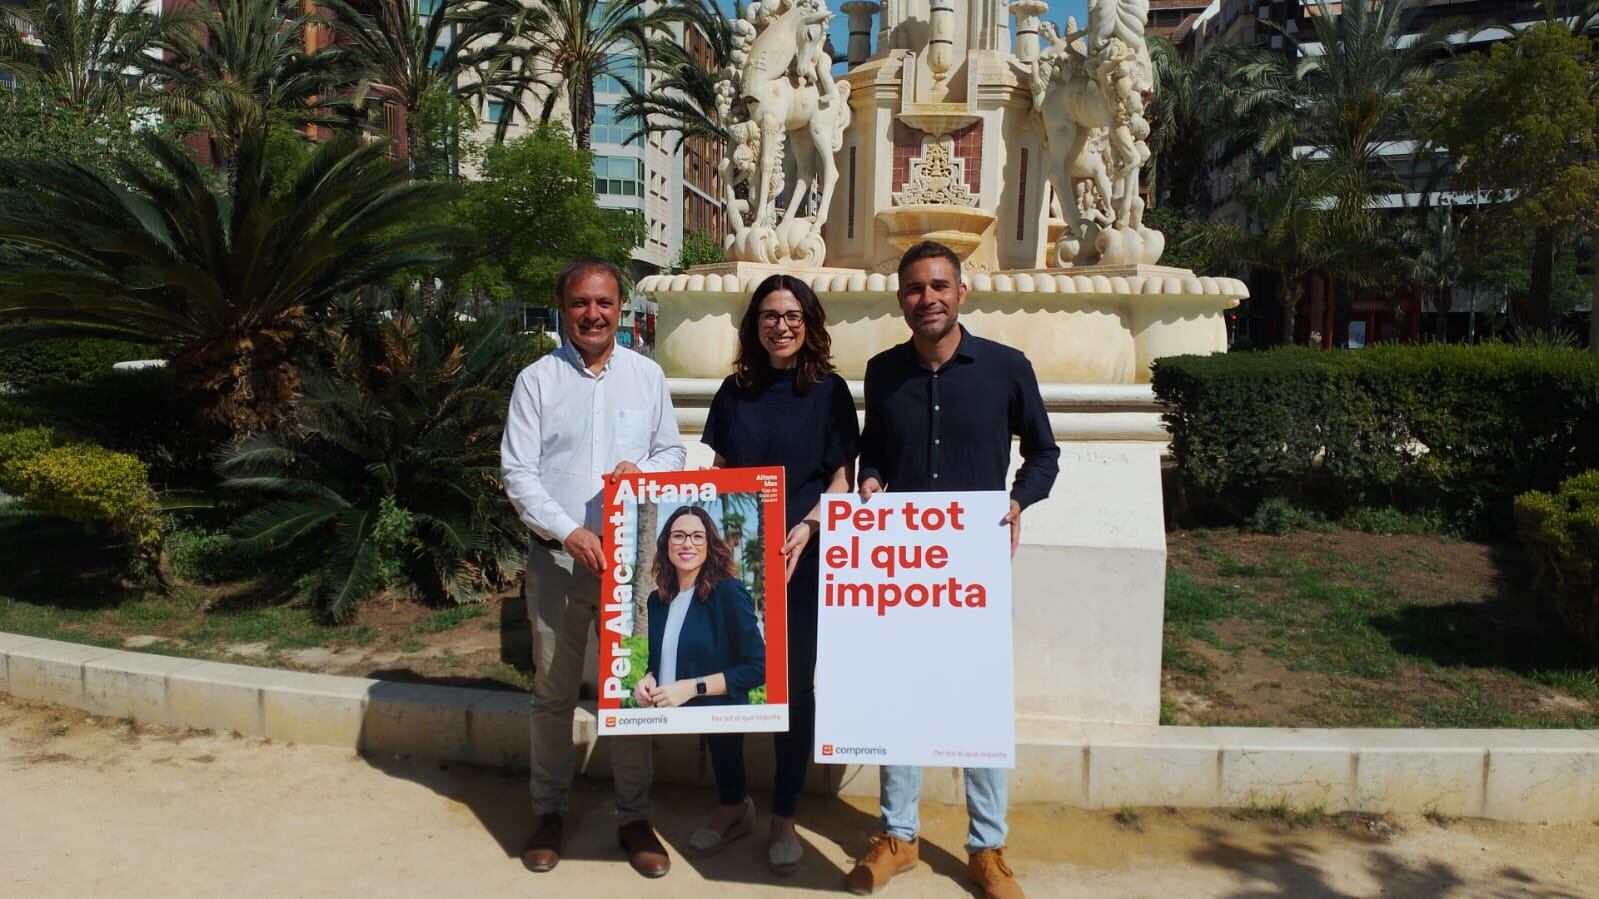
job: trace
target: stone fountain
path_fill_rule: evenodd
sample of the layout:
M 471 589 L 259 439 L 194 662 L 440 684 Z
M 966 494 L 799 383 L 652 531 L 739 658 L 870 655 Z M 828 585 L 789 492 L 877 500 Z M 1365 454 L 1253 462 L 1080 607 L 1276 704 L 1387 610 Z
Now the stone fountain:
M 733 25 L 737 49 L 721 84 L 718 111 L 733 137 L 719 168 L 730 225 L 726 263 L 643 279 L 638 289 L 659 302 L 656 355 L 671 381 L 682 427 L 691 442 L 703 426 L 705 406 L 735 356 L 737 323 L 756 284 L 775 271 L 794 274 L 813 286 L 827 309 L 835 362 L 846 378 L 859 379 L 870 356 L 908 337 L 896 303 L 896 262 L 905 248 L 922 239 L 937 239 L 958 253 L 970 291 L 960 319 L 973 332 L 1023 349 L 1036 369 L 1062 449 L 1062 472 L 1051 499 L 1028 510 L 1017 568 L 1017 713 L 1028 721 L 1067 719 L 1149 724 L 1158 717 L 1165 551 L 1159 463 L 1166 439 L 1148 386 L 1150 362 L 1165 355 L 1225 351 L 1224 312 L 1248 294 L 1241 282 L 1158 265 L 1165 237 L 1144 226 L 1138 171 L 1148 156 L 1145 108 L 1154 81 L 1143 35 L 1148 0 L 1090 0 L 1087 27 L 1054 28 L 1043 0 L 850 0 L 840 7 L 849 18 L 848 71 L 835 78 L 825 39 L 831 14 L 822 0 L 756 0 Z

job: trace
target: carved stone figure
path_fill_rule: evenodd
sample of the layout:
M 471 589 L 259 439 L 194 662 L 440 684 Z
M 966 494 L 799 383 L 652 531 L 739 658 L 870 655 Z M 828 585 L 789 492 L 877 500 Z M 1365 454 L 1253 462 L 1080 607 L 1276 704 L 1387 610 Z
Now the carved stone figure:
M 822 0 L 766 0 L 750 4 L 735 31 L 734 66 L 724 72 L 719 94 L 727 106 L 721 111 L 733 137 L 720 168 L 732 231 L 724 242 L 730 260 L 821 265 L 826 255 L 821 232 L 839 176 L 836 159 L 849 120 L 848 83 L 834 83 L 831 74 L 832 61 L 825 48 L 827 25 L 832 16 Z M 778 203 L 785 190 L 785 157 L 791 160 L 794 176 L 786 208 L 779 214 Z
M 1148 0 L 1090 0 L 1088 28 L 1079 32 L 1071 21 L 1064 37 L 1046 22 L 1041 32 L 1049 44 L 1032 63 L 1030 85 L 1052 164 L 1047 176 L 1060 199 L 1068 228 L 1057 243 L 1055 264 L 1154 264 L 1164 249 L 1164 236 L 1142 225 L 1143 203 L 1139 195 L 1139 171 L 1149 156 L 1144 96 L 1153 88 L 1153 70 L 1142 35 Z M 1082 179 L 1090 179 L 1096 190 L 1090 193 L 1076 189 Z M 1090 143 L 1099 148 L 1097 160 L 1087 156 Z M 1088 208 L 1079 208 L 1078 197 L 1084 197 Z

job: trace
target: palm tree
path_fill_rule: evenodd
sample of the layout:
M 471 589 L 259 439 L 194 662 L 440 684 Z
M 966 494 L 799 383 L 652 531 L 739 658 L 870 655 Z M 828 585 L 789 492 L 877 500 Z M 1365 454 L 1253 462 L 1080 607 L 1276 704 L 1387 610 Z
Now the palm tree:
M 505 407 L 518 374 L 535 352 L 503 311 L 472 310 L 452 299 L 428 300 L 411 290 L 400 297 L 380 291 L 371 303 L 349 294 L 340 299 L 318 335 L 292 429 L 256 433 L 226 455 L 219 467 L 226 487 L 257 499 L 256 507 L 234 523 L 233 534 L 245 552 L 299 554 L 302 597 L 336 621 L 350 618 L 360 601 L 390 586 L 408 586 L 430 602 L 472 602 L 504 586 L 523 568 L 527 532 L 505 500 L 499 478 L 499 445 Z
M 1155 74 L 1156 93 L 1147 110 L 1151 125 L 1148 188 L 1154 202 L 1202 212 L 1211 208 L 1210 186 L 1216 172 L 1244 153 L 1262 155 L 1281 142 L 1284 131 L 1290 129 L 1294 106 L 1293 74 L 1277 55 L 1258 48 L 1235 45 L 1213 45 L 1195 58 L 1184 57 L 1165 36 L 1150 36 L 1148 43 Z
M 190 13 L 154 9 L 152 0 L 135 0 L 131 5 L 125 0 L 25 0 L 13 14 L 13 21 L 0 28 L 0 68 L 12 71 L 20 77 L 57 86 L 72 107 L 96 115 L 123 108 L 137 92 L 143 72 L 156 48 L 194 20 Z
M 665 31 L 670 24 L 692 19 L 691 7 L 665 4 L 646 12 L 646 0 L 537 0 L 526 6 L 518 0 L 498 0 L 503 33 L 517 35 L 525 77 L 548 83 L 539 114 L 540 120 L 549 123 L 563 100 L 577 147 L 588 150 L 595 113 L 595 82 L 602 76 L 611 75 L 626 83 L 630 71 L 654 58 L 651 38 Z
M 1440 342 L 1448 340 L 1448 316 L 1452 303 L 1453 288 L 1462 278 L 1465 263 L 1463 250 L 1459 238 L 1459 228 L 1450 205 L 1421 208 L 1400 228 L 1399 239 L 1401 270 L 1404 283 L 1424 286 L 1432 297 L 1437 316 L 1435 324 L 1435 336 Z
M 633 619 L 631 636 L 648 635 L 647 600 L 650 592 L 655 589 L 653 571 L 655 563 L 659 508 L 657 503 L 639 501 L 636 505 L 637 525 L 637 560 L 635 565 L 632 595 Z
M 266 166 L 263 137 L 252 136 L 240 147 L 236 187 L 230 195 L 213 193 L 202 170 L 181 147 L 151 135 L 145 144 L 160 166 L 153 172 L 124 162 L 116 180 L 58 160 L 0 160 L 0 183 L 18 183 L 17 189 L 0 190 L 0 253 L 9 257 L 0 271 L 0 323 L 28 319 L 61 324 L 64 332 L 82 331 L 163 344 L 200 423 L 232 435 L 282 422 L 299 386 L 295 357 L 308 324 L 337 294 L 381 282 L 403 271 L 439 264 L 455 230 L 439 225 L 441 203 L 452 192 L 433 184 L 409 184 L 405 170 L 385 158 L 382 144 L 361 146 L 348 134 L 320 144 L 288 185 L 275 183 Z
M 162 42 L 170 57 L 150 64 L 164 87 L 157 95 L 165 110 L 190 119 L 208 132 L 217 157 L 232 176 L 235 157 L 246 140 L 278 123 L 334 122 L 327 111 L 350 103 L 343 90 L 358 78 L 340 53 L 307 53 L 303 39 L 305 30 L 323 20 L 318 14 L 301 12 L 298 0 L 212 0 L 213 5 L 202 14 L 203 31 L 184 30 L 177 38 Z
M 616 107 L 619 117 L 636 122 L 641 133 L 668 133 L 677 135 L 674 149 L 687 139 L 698 138 L 720 144 L 727 144 L 731 138 L 717 110 L 717 86 L 723 70 L 731 61 L 733 37 L 729 19 L 723 15 L 712 0 L 689 0 L 684 11 L 687 17 L 685 27 L 697 28 L 706 37 L 709 59 L 703 63 L 682 43 L 667 38 L 653 37 L 649 44 L 649 68 L 652 75 L 647 89 L 624 81 L 628 96 Z M 742 14 L 743 3 L 739 2 L 734 10 L 735 17 Z
M 1442 71 L 1440 60 L 1452 52 L 1451 37 L 1463 33 L 1465 28 L 1453 21 L 1440 22 L 1422 30 L 1411 39 L 1413 21 L 1424 7 L 1397 2 L 1343 3 L 1335 13 L 1328 0 L 1317 0 L 1308 17 L 1311 32 L 1294 34 L 1270 22 L 1294 47 L 1298 59 L 1296 74 L 1301 86 L 1293 142 L 1310 148 L 1314 155 L 1375 176 L 1368 183 L 1375 191 L 1393 183 L 1394 176 L 1384 154 L 1385 143 L 1407 136 L 1407 95 L 1438 78 Z M 1369 197 L 1347 197 L 1342 202 L 1365 202 Z M 1320 44 L 1314 51 L 1304 45 Z
M 500 20 L 485 14 L 485 7 L 476 0 L 443 0 L 430 12 L 423 12 L 416 0 L 374 0 L 371 13 L 363 12 L 344 0 L 329 0 L 328 5 L 335 13 L 334 27 L 347 41 L 331 49 L 342 56 L 352 68 L 362 73 L 353 101 L 359 105 L 370 95 L 399 105 L 406 113 L 405 139 L 408 159 L 415 160 L 419 146 L 422 112 L 432 97 L 449 94 L 467 101 L 494 98 L 520 106 L 522 94 L 531 86 L 515 66 L 516 51 L 497 29 Z M 508 115 L 501 124 L 500 137 L 511 119 Z
M 1366 208 L 1335 203 L 1332 198 L 1370 189 L 1361 183 L 1365 176 L 1333 163 L 1314 164 L 1297 158 L 1283 162 L 1272 177 L 1249 180 L 1236 192 L 1249 216 L 1250 225 L 1213 221 L 1199 224 L 1187 241 L 1188 247 L 1224 270 L 1242 265 L 1274 272 L 1278 282 L 1278 299 L 1283 311 L 1281 343 L 1293 343 L 1297 310 L 1303 299 L 1305 278 L 1316 270 L 1351 277 L 1357 283 L 1374 283 L 1381 278 L 1370 262 L 1370 249 L 1378 237 L 1378 217 Z

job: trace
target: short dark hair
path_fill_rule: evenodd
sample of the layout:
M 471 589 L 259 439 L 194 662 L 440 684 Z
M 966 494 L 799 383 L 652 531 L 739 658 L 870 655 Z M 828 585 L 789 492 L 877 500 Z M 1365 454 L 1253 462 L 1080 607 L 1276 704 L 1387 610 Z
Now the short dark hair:
M 615 281 L 619 300 L 625 288 L 624 276 L 617 265 L 607 260 L 591 256 L 576 257 L 567 263 L 558 273 L 555 285 L 556 302 L 564 306 L 565 294 L 570 282 L 580 276 L 594 272 L 601 272 L 608 275 Z
M 913 263 L 930 258 L 944 258 L 951 264 L 956 276 L 956 283 L 960 283 L 962 269 L 960 260 L 957 254 L 947 246 L 935 241 L 925 240 L 912 246 L 902 255 L 897 271 L 899 277 L 903 278 L 906 271 Z
M 804 394 L 834 371 L 830 356 L 830 337 L 826 329 L 826 315 L 818 297 L 808 285 L 792 275 L 774 274 L 763 281 L 754 292 L 739 325 L 739 349 L 735 364 L 737 384 L 747 389 L 762 390 L 776 377 L 769 356 L 759 339 L 759 317 L 761 304 L 767 296 L 779 290 L 787 290 L 800 304 L 804 323 L 805 337 L 797 359 L 795 387 L 797 393 Z

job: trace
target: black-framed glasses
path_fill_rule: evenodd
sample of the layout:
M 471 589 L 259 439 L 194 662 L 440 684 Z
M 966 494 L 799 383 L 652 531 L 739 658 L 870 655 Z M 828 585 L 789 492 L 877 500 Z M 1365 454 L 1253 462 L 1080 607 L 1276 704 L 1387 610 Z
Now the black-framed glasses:
M 792 329 L 796 329 L 802 326 L 804 321 L 802 312 L 794 310 L 783 312 L 772 310 L 760 311 L 758 321 L 761 327 L 769 329 L 774 328 L 781 322 L 786 324 Z
M 690 545 L 698 547 L 706 545 L 707 535 L 703 532 L 692 532 L 672 531 L 667 534 L 671 545 Z

